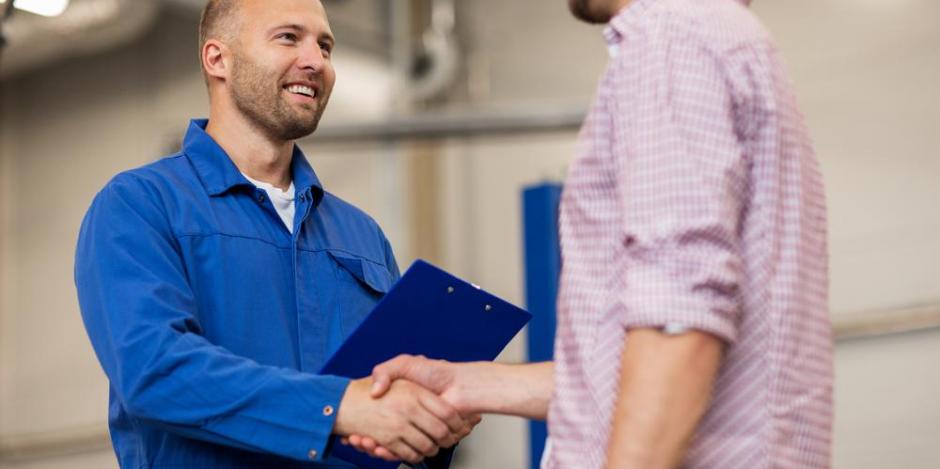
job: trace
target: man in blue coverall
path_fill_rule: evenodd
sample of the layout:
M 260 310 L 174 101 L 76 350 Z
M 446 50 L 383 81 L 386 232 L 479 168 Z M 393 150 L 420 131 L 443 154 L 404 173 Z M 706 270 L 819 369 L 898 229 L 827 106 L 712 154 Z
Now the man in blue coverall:
M 476 419 L 463 417 L 436 395 L 410 382 L 396 382 L 386 397 L 370 398 L 371 378 L 356 380 L 316 374 L 324 362 L 397 279 L 399 272 L 388 241 L 371 217 L 326 191 L 294 140 L 314 132 L 336 79 L 330 58 L 334 43 L 324 8 L 318 0 L 210 0 L 200 26 L 200 58 L 210 97 L 210 119 L 191 122 L 180 153 L 116 176 L 98 193 L 81 226 L 74 275 L 84 322 L 98 358 L 110 380 L 109 424 L 115 452 L 122 468 L 322 468 L 351 466 L 330 456 L 330 445 L 336 435 L 368 434 L 414 464 L 454 444 L 469 432 Z

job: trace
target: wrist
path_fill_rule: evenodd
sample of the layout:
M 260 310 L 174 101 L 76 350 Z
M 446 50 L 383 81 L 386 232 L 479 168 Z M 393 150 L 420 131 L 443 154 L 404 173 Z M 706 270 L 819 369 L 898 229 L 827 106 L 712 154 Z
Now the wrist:
M 358 420 L 356 414 L 361 405 L 363 398 L 368 398 L 372 383 L 372 377 L 360 378 L 362 379 L 351 380 L 344 393 L 339 405 L 334 423 L 333 434 L 344 436 L 357 433 L 355 428 L 355 424 Z
M 520 364 L 486 363 L 488 369 L 483 374 L 485 379 L 480 379 L 482 392 L 476 393 L 480 400 L 478 404 L 488 413 L 495 413 L 507 415 L 513 415 L 535 420 L 542 420 L 546 419 L 553 388 L 553 366 L 550 362 Z
M 472 362 L 468 363 L 451 365 L 463 368 L 462 372 L 455 374 L 455 397 L 454 395 L 455 406 L 461 413 L 468 414 L 480 414 L 493 411 L 488 408 L 485 398 L 485 391 L 489 385 L 489 375 L 486 371 L 487 367 L 493 365 L 493 363 L 487 362 Z
M 506 386 L 512 387 L 513 381 L 511 365 L 493 362 L 471 362 L 457 365 L 463 368 L 460 373 L 455 373 L 456 378 L 455 387 L 456 394 L 455 398 L 456 406 L 461 413 L 468 414 L 478 414 L 491 413 L 508 414 L 513 412 L 506 405 L 513 399 L 501 398 L 502 394 L 510 391 Z

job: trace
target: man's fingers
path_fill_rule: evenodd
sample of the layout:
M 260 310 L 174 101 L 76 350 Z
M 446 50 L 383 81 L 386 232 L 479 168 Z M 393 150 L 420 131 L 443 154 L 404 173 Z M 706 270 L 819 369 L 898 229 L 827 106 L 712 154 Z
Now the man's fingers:
M 363 437 L 359 435 L 350 435 L 342 438 L 340 440 L 342 444 L 350 446 L 361 452 L 369 453 L 369 448 L 363 443 L 367 440 L 372 441 L 371 438 Z
M 409 446 L 419 453 L 423 457 L 433 456 L 437 454 L 439 446 L 423 427 L 418 426 L 414 424 L 402 433 L 401 438 Z M 425 419 L 429 417 L 425 413 L 423 418 L 418 416 L 419 419 Z M 442 423 L 438 422 L 439 426 L 444 426 Z M 398 451 L 390 447 L 394 452 Z
M 396 455 L 391 451 L 386 448 L 379 445 L 375 440 L 370 437 L 357 435 L 350 435 L 340 439 L 343 444 L 351 446 L 357 450 L 373 457 L 392 462 L 406 459 L 405 457 Z
M 403 459 L 394 454 L 386 448 L 379 446 L 372 452 L 372 456 L 381 459 L 388 461 L 394 461 Z
M 450 429 L 447 423 L 446 423 L 433 413 L 421 406 L 418 411 L 413 413 L 410 418 L 413 425 L 433 440 L 436 446 L 441 447 L 449 447 L 454 445 L 457 441 L 457 432 Z
M 423 459 L 422 455 L 408 444 L 401 439 L 398 439 L 389 444 L 389 448 L 387 450 L 394 454 L 394 459 L 401 460 L 415 464 L 422 461 Z M 374 455 L 378 453 L 373 453 Z
M 471 414 L 463 416 L 463 418 L 467 425 L 464 430 L 458 433 L 458 441 L 468 436 L 473 430 L 482 420 L 482 416 L 478 414 Z
M 416 463 L 420 462 L 426 457 L 437 454 L 438 448 L 430 438 L 420 430 L 412 425 L 401 431 L 399 437 L 387 445 L 381 445 L 395 454 L 402 460 L 411 463 Z
M 454 436 L 459 435 L 466 435 L 471 429 L 470 425 L 453 407 L 440 397 L 430 392 L 423 392 L 418 395 L 419 403 L 432 415 L 445 424 L 450 433 L 448 441 L 437 440 L 442 447 L 450 447 L 457 442 Z
M 369 452 L 376 448 L 378 445 L 375 440 L 369 437 L 358 435 L 350 435 L 344 439 L 343 443 L 354 447 L 358 450 L 364 452 Z
M 368 437 L 361 437 L 359 444 L 365 451 L 370 452 L 374 450 L 379 446 L 377 442 L 373 439 Z

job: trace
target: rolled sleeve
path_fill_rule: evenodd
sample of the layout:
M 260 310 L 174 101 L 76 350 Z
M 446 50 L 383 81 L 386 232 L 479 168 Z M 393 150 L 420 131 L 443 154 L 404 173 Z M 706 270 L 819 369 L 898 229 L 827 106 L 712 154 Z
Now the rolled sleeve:
M 736 97 L 726 78 L 723 59 L 692 41 L 679 40 L 661 56 L 650 61 L 641 85 L 656 90 L 627 101 L 624 97 L 637 95 L 625 93 L 614 97 L 615 106 L 637 108 L 628 115 L 639 116 L 629 123 L 618 119 L 625 112 L 614 112 L 615 155 L 620 163 L 618 179 L 622 218 L 622 241 L 627 261 L 621 300 L 624 304 L 622 321 L 623 327 L 663 327 L 670 323 L 678 323 L 713 334 L 728 342 L 735 340 L 741 306 L 739 296 L 744 267 L 739 239 L 748 186 L 746 153 L 735 120 Z

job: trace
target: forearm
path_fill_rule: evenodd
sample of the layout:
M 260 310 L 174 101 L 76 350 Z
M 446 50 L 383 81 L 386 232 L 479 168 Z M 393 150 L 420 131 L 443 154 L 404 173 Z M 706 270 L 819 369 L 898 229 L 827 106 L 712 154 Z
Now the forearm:
M 672 336 L 653 329 L 634 329 L 629 332 L 623 353 L 619 393 L 616 405 L 608 453 L 608 468 L 674 468 L 680 464 L 689 441 L 710 401 L 712 387 L 721 360 L 723 345 L 720 339 L 702 332 L 693 332 Z
M 510 415 L 539 420 L 545 420 L 553 390 L 553 373 L 554 367 L 552 362 L 546 362 L 526 364 L 508 364 L 483 362 L 458 365 L 466 367 L 466 372 L 461 375 L 463 395 L 459 397 L 465 400 L 467 408 L 476 413 L 492 413 Z

